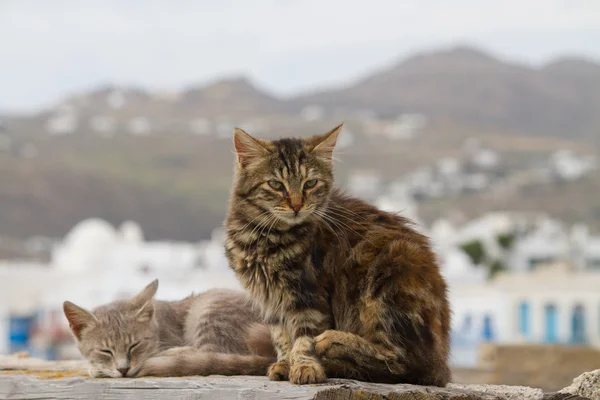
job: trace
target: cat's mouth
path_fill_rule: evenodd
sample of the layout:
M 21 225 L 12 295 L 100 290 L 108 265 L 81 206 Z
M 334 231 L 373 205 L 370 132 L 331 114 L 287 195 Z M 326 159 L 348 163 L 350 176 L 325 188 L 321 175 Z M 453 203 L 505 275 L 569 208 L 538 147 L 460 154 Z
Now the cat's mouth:
M 283 213 L 277 213 L 276 215 L 279 219 L 292 226 L 301 223 L 307 219 L 311 212 L 307 210 L 301 210 L 297 213 L 292 211 Z

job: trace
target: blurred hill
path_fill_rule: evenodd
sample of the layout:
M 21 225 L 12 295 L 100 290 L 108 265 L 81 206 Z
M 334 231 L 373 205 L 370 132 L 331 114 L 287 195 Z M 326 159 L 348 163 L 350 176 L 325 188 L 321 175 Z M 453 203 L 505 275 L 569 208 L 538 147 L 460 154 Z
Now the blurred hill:
M 61 236 L 80 219 L 97 216 L 118 224 L 129 218 L 140 222 L 148 238 L 196 240 L 208 237 L 212 229 L 221 223 L 226 209 L 233 162 L 231 135 L 235 125 L 263 137 L 321 133 L 344 120 L 347 146 L 340 150 L 337 172 L 341 186 L 355 169 L 375 170 L 387 182 L 446 158 L 462 158 L 470 138 L 499 153 L 503 161 L 499 173 L 534 165 L 562 148 L 584 155 L 597 155 L 600 133 L 600 65 L 588 60 L 564 57 L 538 69 L 501 61 L 474 48 L 463 47 L 416 55 L 343 88 L 325 89 L 287 99 L 275 97 L 241 76 L 174 93 L 158 93 L 140 88 L 106 86 L 68 97 L 62 103 L 34 115 L 2 115 L 0 123 L 0 236 L 24 238 L 34 235 Z M 596 171 L 577 181 L 520 187 L 491 198 L 488 193 L 458 195 L 422 203 L 426 221 L 457 211 L 470 215 L 501 208 L 544 210 L 569 221 L 582 220 L 600 226 L 600 205 L 594 198 L 600 189 L 600 174 Z
M 473 48 L 462 47 L 451 50 L 417 55 L 387 69 L 378 72 L 348 87 L 319 92 L 294 99 L 297 105 L 309 103 L 319 104 L 331 107 L 346 107 L 352 109 L 372 109 L 381 115 L 394 115 L 401 111 L 423 113 L 431 117 L 447 117 L 474 124 L 480 124 L 500 129 L 520 131 L 543 136 L 569 137 L 574 136 L 590 137 L 600 130 L 600 65 L 589 61 L 573 58 L 560 59 L 538 69 L 503 62 Z

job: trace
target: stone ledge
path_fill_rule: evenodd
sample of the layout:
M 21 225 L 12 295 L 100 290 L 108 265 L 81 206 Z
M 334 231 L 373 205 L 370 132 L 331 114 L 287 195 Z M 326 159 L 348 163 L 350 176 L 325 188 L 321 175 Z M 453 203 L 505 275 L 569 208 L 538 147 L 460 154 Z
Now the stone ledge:
M 586 397 L 593 400 L 600 400 L 600 370 L 594 370 L 596 371 L 587 372 L 574 379 L 573 384 L 559 391 L 560 394 L 575 394 Z
M 395 385 L 366 383 L 352 380 L 332 379 L 325 384 L 296 386 L 287 382 L 271 382 L 265 377 L 236 376 L 232 377 L 217 376 L 203 377 L 116 379 L 93 379 L 86 376 L 86 364 L 80 361 L 62 362 L 53 362 L 28 358 L 19 358 L 11 356 L 1 356 L 0 361 L 0 399 L 56 399 L 79 398 L 134 399 L 145 398 L 149 400 L 174 398 L 181 399 L 284 399 L 351 400 L 356 399 L 379 400 L 437 400 L 441 399 L 470 400 L 564 400 L 586 399 L 578 396 L 573 397 L 567 392 L 544 394 L 541 389 L 515 386 L 450 384 L 446 388 L 428 387 L 401 384 Z

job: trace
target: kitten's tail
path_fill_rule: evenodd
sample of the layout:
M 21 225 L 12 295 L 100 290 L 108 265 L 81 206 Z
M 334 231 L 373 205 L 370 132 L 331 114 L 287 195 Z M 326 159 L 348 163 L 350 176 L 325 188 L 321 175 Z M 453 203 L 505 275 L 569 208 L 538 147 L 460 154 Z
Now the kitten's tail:
M 245 342 L 250 352 L 254 354 L 266 357 L 276 358 L 276 352 L 273 343 L 269 328 L 265 325 L 260 323 L 256 323 L 248 326 Z
M 262 376 L 266 375 L 269 365 L 276 361 L 275 358 L 259 356 L 260 355 L 243 355 L 226 353 L 193 351 L 189 351 L 175 355 L 156 356 L 145 361 L 142 367 L 136 376 L 149 376 L 168 377 L 220 375 L 247 375 Z

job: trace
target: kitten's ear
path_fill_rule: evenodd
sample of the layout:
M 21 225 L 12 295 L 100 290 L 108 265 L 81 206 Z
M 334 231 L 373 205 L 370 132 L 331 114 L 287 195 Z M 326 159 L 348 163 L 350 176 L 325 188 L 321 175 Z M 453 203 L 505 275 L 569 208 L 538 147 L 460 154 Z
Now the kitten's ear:
M 63 302 L 63 310 L 66 317 L 69 323 L 70 328 L 73 334 L 77 340 L 81 340 L 81 334 L 82 330 L 88 327 L 97 322 L 97 318 L 90 312 L 68 301 Z
M 151 321 L 154 316 L 154 304 L 151 299 L 142 305 L 142 307 L 136 312 L 135 316 L 138 322 L 145 323 Z
M 327 160 L 330 162 L 332 161 L 333 151 L 335 147 L 339 133 L 340 133 L 343 127 L 343 123 L 323 135 L 315 136 L 308 140 L 308 146 L 310 151 L 314 154 Z
M 268 144 L 264 141 L 254 138 L 240 128 L 235 128 L 233 140 L 237 156 L 237 160 L 240 167 L 244 168 L 256 161 L 269 154 Z
M 159 282 L 157 278 L 149 284 L 139 293 L 130 301 L 136 306 L 141 306 L 148 302 L 152 300 L 158 288 Z
M 135 315 L 136 319 L 140 322 L 148 322 L 153 318 L 154 314 L 154 307 L 153 298 L 158 288 L 159 282 L 157 278 L 148 285 L 138 294 L 133 298 L 131 302 L 135 310 Z

